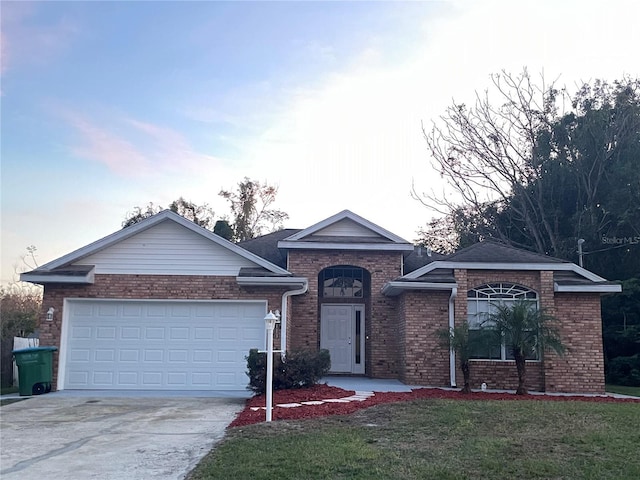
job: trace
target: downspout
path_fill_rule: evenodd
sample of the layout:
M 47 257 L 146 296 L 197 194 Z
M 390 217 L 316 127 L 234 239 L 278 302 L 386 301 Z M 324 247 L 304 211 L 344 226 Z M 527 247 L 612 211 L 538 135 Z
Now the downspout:
M 452 287 L 449 302 L 449 328 L 450 332 L 454 329 L 455 325 L 454 305 L 457 294 L 457 287 Z M 452 349 L 450 349 L 450 381 L 451 387 L 456 387 L 456 360 L 455 351 Z
M 284 358 L 286 354 L 287 344 L 287 331 L 288 309 L 288 298 L 295 295 L 300 295 L 306 293 L 308 289 L 308 280 L 304 280 L 301 288 L 293 290 L 287 291 L 282 295 L 281 314 L 281 324 L 280 343 L 281 357 Z

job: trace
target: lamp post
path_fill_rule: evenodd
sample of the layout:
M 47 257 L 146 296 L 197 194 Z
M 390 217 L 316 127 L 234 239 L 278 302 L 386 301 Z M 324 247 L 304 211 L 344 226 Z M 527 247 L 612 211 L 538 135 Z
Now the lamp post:
M 271 311 L 264 317 L 267 336 L 267 357 L 266 388 L 266 422 L 272 422 L 272 411 L 273 375 L 273 339 L 274 327 L 278 320 L 278 316 Z

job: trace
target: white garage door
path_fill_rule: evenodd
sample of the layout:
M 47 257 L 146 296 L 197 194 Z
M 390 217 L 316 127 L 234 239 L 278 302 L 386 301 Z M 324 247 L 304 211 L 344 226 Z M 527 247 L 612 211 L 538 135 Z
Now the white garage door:
M 62 383 L 65 389 L 128 389 L 151 390 L 244 390 L 248 382 L 245 357 L 251 348 L 263 349 L 265 345 L 264 319 L 266 302 L 245 302 L 219 301 L 215 302 L 74 300 L 66 302 L 66 340 L 62 344 L 64 359 L 61 363 Z

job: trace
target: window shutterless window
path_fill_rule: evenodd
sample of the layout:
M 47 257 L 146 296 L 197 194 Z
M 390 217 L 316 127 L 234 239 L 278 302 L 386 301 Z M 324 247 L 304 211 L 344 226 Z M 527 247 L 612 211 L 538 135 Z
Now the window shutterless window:
M 538 301 L 536 292 L 526 287 L 511 283 L 499 282 L 480 286 L 468 291 L 467 298 L 469 333 L 470 339 L 474 347 L 470 358 L 474 359 L 511 360 L 515 357 L 508 347 L 509 343 L 509 338 L 498 339 L 487 331 L 487 327 L 491 326 L 490 315 L 496 311 L 496 305 L 508 305 L 520 300 L 530 301 L 538 309 Z M 531 360 L 539 360 L 539 352 L 535 350 L 527 354 L 526 359 Z
M 321 289 L 322 297 L 327 298 L 363 298 L 363 292 L 364 274 L 362 268 L 346 266 L 328 267 L 322 271 L 320 275 Z

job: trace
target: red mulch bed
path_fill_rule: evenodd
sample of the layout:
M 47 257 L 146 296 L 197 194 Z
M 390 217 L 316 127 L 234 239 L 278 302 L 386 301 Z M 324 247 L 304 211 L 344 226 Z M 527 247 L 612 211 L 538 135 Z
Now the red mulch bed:
M 606 396 L 593 397 L 587 396 L 516 395 L 509 393 L 475 392 L 468 394 L 463 394 L 459 391 L 455 391 L 432 388 L 416 389 L 410 392 L 376 392 L 374 396 L 362 401 L 354 401 L 347 403 L 326 403 L 319 405 L 307 405 L 289 408 L 278 407 L 274 405 L 279 404 L 348 397 L 356 393 L 351 390 L 345 390 L 324 384 L 320 384 L 307 388 L 275 391 L 273 395 L 273 409 L 272 416 L 273 420 L 295 419 L 305 419 L 331 415 L 340 415 L 349 414 L 361 409 L 380 404 L 423 399 L 490 400 L 502 400 L 573 401 L 617 403 L 640 403 L 640 399 L 628 398 L 617 398 Z M 266 399 L 264 395 L 259 395 L 247 400 L 245 408 L 229 426 L 234 427 L 248 425 L 265 421 L 265 409 L 253 411 L 250 407 L 265 407 Z

